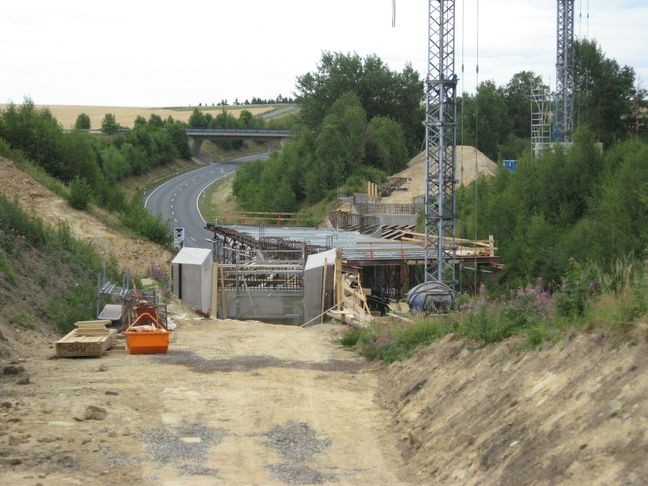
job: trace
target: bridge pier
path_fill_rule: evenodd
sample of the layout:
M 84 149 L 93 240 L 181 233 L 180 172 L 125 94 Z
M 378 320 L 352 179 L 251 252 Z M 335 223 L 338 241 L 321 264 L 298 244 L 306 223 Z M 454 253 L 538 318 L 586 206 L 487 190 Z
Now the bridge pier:
M 204 139 L 200 137 L 193 137 L 189 136 L 188 141 L 191 151 L 194 156 L 199 156 L 200 154 L 200 150 L 202 143 Z

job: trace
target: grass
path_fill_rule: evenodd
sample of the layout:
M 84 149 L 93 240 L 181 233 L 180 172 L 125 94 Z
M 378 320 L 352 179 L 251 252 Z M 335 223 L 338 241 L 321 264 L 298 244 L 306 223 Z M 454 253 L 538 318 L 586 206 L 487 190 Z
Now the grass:
M 624 282 L 621 286 L 610 274 L 599 274 L 600 280 L 596 283 L 606 285 L 604 289 L 591 291 L 583 307 L 577 306 L 564 306 L 564 291 L 551 295 L 543 291 L 540 286 L 528 286 L 505 298 L 488 299 L 482 295 L 467 301 L 460 310 L 450 315 L 416 320 L 411 323 L 390 320 L 380 321 L 365 329 L 352 329 L 342 336 L 341 345 L 353 348 L 368 359 L 389 363 L 406 359 L 418 348 L 429 345 L 444 336 L 449 335 L 468 340 L 473 346 L 484 346 L 516 337 L 516 349 L 531 349 L 559 342 L 576 333 L 598 330 L 610 336 L 613 342 L 630 343 L 648 339 L 648 262 L 623 275 Z M 592 290 L 597 287 L 589 280 L 584 282 Z M 559 312 L 561 301 L 564 308 L 571 312 Z
M 14 326 L 33 328 L 42 323 L 53 324 L 62 332 L 70 331 L 75 321 L 95 318 L 96 286 L 96 276 L 104 261 L 92 245 L 75 240 L 71 235 L 69 227 L 63 225 L 53 228 L 39 219 L 26 215 L 17 204 L 0 195 L 0 290 L 0 305 L 7 320 Z M 106 262 L 109 275 L 116 277 L 116 262 Z
M 217 220 L 221 221 L 229 213 L 239 211 L 240 209 L 233 194 L 232 188 L 234 179 L 233 175 L 224 179 L 212 185 L 205 191 L 204 195 L 199 202 L 199 207 L 202 214 L 206 221 L 213 222 Z
M 69 190 L 67 186 L 57 179 L 46 173 L 44 169 L 30 162 L 25 162 L 16 165 L 21 169 L 54 193 L 67 200 L 69 194 Z

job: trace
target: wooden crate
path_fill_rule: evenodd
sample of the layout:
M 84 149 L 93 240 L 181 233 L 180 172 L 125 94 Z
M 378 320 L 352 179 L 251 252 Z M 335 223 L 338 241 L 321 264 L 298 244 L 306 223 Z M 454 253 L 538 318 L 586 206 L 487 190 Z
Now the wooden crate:
M 100 356 L 114 345 L 116 340 L 117 330 L 105 328 L 105 324 L 111 321 L 103 320 L 105 321 L 82 321 L 75 324 L 78 327 L 72 331 L 55 343 L 56 353 L 59 357 L 93 357 Z

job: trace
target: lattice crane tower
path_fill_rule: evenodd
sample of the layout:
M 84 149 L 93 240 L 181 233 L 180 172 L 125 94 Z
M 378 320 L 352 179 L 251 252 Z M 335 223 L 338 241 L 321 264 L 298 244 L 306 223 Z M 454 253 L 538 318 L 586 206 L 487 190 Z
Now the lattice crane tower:
M 574 79 L 574 8 L 575 0 L 557 0 L 557 56 L 556 69 L 557 73 L 556 108 L 556 130 L 559 141 L 570 142 L 573 129 Z
M 425 121 L 426 137 L 426 165 L 425 226 L 426 243 L 425 252 L 425 282 L 437 282 L 455 291 L 456 285 L 456 277 L 454 260 L 455 252 L 455 214 L 456 210 L 455 193 L 456 118 L 456 98 L 457 78 L 455 74 L 455 0 L 429 0 L 428 57 L 428 71 L 425 84 L 426 98 L 426 117 Z

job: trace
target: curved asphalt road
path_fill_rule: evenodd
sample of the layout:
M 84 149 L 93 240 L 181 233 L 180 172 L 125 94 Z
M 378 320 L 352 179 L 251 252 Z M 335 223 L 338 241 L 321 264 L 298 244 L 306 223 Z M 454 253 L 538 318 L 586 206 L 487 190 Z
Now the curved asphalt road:
M 212 239 L 214 235 L 204 229 L 205 222 L 198 208 L 198 200 L 206 189 L 214 183 L 231 175 L 243 164 L 252 160 L 267 159 L 270 154 L 266 152 L 233 160 L 227 162 L 210 164 L 180 175 L 160 185 L 151 192 L 146 199 L 144 205 L 153 214 L 159 214 L 163 220 L 168 221 L 172 227 L 185 227 L 185 246 L 212 249 L 212 243 L 206 239 Z

